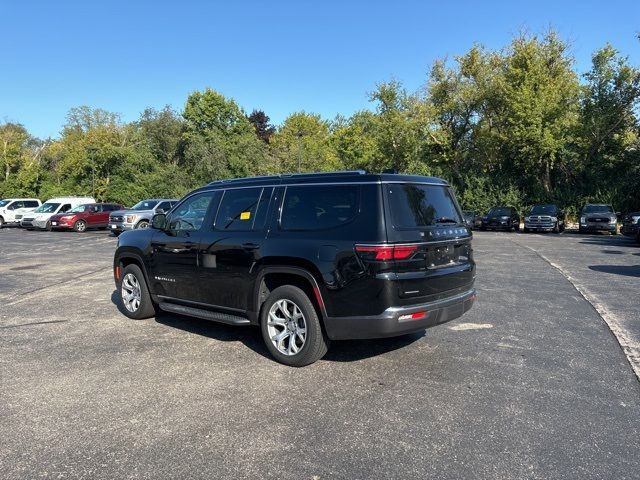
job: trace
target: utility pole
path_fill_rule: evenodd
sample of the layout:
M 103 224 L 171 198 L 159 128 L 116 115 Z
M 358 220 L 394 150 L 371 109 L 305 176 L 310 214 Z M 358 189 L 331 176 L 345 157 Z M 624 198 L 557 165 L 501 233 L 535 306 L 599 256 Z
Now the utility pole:
M 301 131 L 297 133 L 298 141 L 298 173 L 302 172 L 301 171 L 301 163 L 302 149 L 302 145 L 301 141 L 303 134 Z

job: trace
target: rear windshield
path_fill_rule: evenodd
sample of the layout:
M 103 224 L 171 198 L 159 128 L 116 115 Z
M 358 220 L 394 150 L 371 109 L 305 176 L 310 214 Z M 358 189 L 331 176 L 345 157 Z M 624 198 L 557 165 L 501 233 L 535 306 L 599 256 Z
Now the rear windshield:
M 532 208 L 530 213 L 533 214 L 543 214 L 541 215 L 548 214 L 555 214 L 557 211 L 557 207 L 554 205 L 537 205 Z
M 607 205 L 588 205 L 583 209 L 584 213 L 612 213 L 613 211 L 612 207 Z
M 390 207 L 393 225 L 398 228 L 419 228 L 447 224 L 458 224 L 462 222 L 457 209 L 450 189 L 445 186 L 417 184 L 392 184 L 385 186 Z

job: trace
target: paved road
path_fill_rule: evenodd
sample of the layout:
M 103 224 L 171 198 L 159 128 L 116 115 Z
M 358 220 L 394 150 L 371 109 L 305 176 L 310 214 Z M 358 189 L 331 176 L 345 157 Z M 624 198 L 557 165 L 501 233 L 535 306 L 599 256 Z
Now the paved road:
M 125 319 L 113 305 L 110 263 L 115 240 L 100 231 L 84 235 L 1 230 L 0 239 L 0 343 L 0 471 L 5 479 L 48 478 L 361 478 L 638 479 L 640 470 L 640 385 L 613 334 L 597 312 L 562 274 L 533 250 L 547 248 L 545 255 L 573 248 L 579 237 L 480 233 L 475 238 L 479 301 L 465 317 L 411 337 L 367 342 L 335 342 L 325 360 L 303 369 L 289 369 L 270 360 L 256 328 L 237 328 L 171 315 L 136 322 Z M 587 241 L 580 256 L 584 265 L 602 265 L 599 260 L 610 247 Z M 612 275 L 614 283 L 626 276 Z
M 634 240 L 623 236 L 597 235 L 582 235 L 568 232 L 563 235 L 531 235 L 511 237 L 514 241 L 531 249 L 559 270 L 595 307 L 617 337 L 634 368 L 637 375 L 640 379 L 640 247 Z

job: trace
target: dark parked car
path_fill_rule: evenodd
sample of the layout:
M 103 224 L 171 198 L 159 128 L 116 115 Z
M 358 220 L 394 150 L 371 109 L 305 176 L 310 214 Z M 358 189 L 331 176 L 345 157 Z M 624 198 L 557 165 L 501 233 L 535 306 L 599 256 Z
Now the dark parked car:
M 481 218 L 481 229 L 485 230 L 489 229 L 494 230 L 504 230 L 519 231 L 520 227 L 520 217 L 517 211 L 514 207 L 503 206 L 491 208 L 487 214 Z
M 588 204 L 580 211 L 579 228 L 580 233 L 590 232 L 607 231 L 614 235 L 617 234 L 617 215 L 611 205 L 603 204 Z
M 564 232 L 566 223 L 564 211 L 554 204 L 540 204 L 533 206 L 529 214 L 524 218 L 524 232 L 535 231 L 552 231 L 555 233 Z
M 470 210 L 463 210 L 463 215 L 464 221 L 467 226 L 472 229 L 480 228 L 481 224 L 481 217 L 474 212 L 476 211 Z
M 428 177 L 356 172 L 287 175 L 214 182 L 189 194 L 168 214 L 156 214 L 149 229 L 126 231 L 120 236 L 114 258 L 114 274 L 121 311 L 128 317 L 138 319 L 153 316 L 157 309 L 237 325 L 259 325 L 268 350 L 279 362 L 297 367 L 309 364 L 324 356 L 331 339 L 359 339 L 405 335 L 457 318 L 470 309 L 475 298 L 475 266 L 471 244 L 472 232 L 465 226 L 453 192 L 444 180 Z
M 64 213 L 53 215 L 50 219 L 52 230 L 59 230 L 72 229 L 77 232 L 83 232 L 91 228 L 95 228 L 106 229 L 108 225 L 110 212 L 120 210 L 124 207 L 120 204 L 106 203 L 91 203 L 80 205 Z
M 632 212 L 624 215 L 622 222 L 621 233 L 626 236 L 635 237 L 640 240 L 640 212 Z

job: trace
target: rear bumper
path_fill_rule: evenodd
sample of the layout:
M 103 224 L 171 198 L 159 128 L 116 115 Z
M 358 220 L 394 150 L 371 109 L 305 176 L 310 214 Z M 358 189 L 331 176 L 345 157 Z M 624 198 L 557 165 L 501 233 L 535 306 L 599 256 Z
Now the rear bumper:
M 423 304 L 414 305 L 409 307 L 389 307 L 382 314 L 374 316 L 352 317 L 327 317 L 324 322 L 328 336 L 333 340 L 378 338 L 398 336 L 415 332 L 458 318 L 471 308 L 476 296 L 475 288 L 468 291 L 449 298 Z M 410 319 L 404 320 L 400 318 L 418 312 L 426 312 L 425 317 L 418 319 Z

